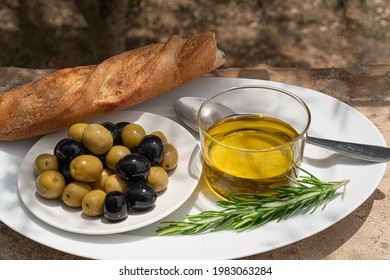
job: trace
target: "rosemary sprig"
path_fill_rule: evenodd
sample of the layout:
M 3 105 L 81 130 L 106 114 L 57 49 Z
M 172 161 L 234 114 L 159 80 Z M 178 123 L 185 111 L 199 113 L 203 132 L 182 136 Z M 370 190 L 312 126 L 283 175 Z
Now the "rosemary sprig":
M 299 179 L 287 178 L 295 185 L 289 186 L 282 186 L 275 188 L 277 195 L 273 196 L 266 196 L 255 194 L 243 193 L 234 195 L 230 194 L 227 200 L 218 201 L 216 204 L 224 209 L 217 211 L 205 211 L 198 214 L 188 215 L 181 221 L 166 221 L 162 223 L 167 225 L 157 228 L 157 232 L 159 236 L 185 235 L 197 234 L 201 232 L 208 231 L 234 230 L 239 232 L 258 227 L 272 220 L 283 221 L 299 211 L 303 214 L 308 213 L 312 213 L 322 204 L 322 210 L 335 194 L 338 189 L 343 187 L 343 197 L 349 180 L 345 180 L 334 182 L 325 182 L 319 179 L 307 171 L 301 168 L 301 170 L 304 174 L 299 176 Z

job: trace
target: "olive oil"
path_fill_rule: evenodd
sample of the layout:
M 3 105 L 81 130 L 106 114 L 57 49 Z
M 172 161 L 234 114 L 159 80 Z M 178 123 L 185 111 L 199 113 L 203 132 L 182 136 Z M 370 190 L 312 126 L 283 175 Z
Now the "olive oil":
M 302 156 L 299 147 L 303 145 L 294 141 L 298 135 L 294 128 L 281 120 L 266 116 L 252 115 L 236 115 L 224 119 L 216 123 L 207 131 L 208 135 L 203 138 L 203 148 L 204 175 L 207 183 L 215 192 L 223 197 L 227 197 L 227 193 L 256 193 L 266 195 L 272 195 L 274 187 L 289 184 L 288 176 L 295 177 L 295 167 L 299 166 Z

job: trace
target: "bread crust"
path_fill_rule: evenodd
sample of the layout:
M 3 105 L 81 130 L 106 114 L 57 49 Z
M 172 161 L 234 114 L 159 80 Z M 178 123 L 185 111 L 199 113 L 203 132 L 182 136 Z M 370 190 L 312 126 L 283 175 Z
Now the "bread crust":
M 120 111 L 188 82 L 224 64 L 223 56 L 217 46 L 214 32 L 207 32 L 185 39 L 173 35 L 166 43 L 157 43 L 125 52 L 110 58 L 97 65 L 83 66 L 59 70 L 33 82 L 11 90 L 0 95 L 0 141 L 9 141 L 37 136 L 63 129 L 74 123 L 81 122 L 110 113 Z

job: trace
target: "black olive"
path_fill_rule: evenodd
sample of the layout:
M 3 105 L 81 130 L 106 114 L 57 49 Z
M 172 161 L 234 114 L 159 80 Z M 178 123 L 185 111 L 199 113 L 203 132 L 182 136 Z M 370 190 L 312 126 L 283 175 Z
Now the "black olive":
M 60 161 L 65 162 L 69 162 L 75 158 L 76 157 L 85 154 L 86 150 L 83 144 L 80 142 L 76 140 L 68 138 L 67 138 L 60 140 L 57 144 L 54 149 L 54 154 Z
M 135 183 L 127 190 L 125 194 L 131 208 L 135 210 L 142 211 L 147 210 L 153 207 L 154 206 L 157 199 L 157 195 L 156 193 L 150 185 L 143 181 L 140 181 Z
M 114 222 L 119 221 L 125 219 L 128 215 L 129 207 L 129 203 L 124 193 L 123 193 L 119 191 L 112 191 L 107 194 L 105 198 L 103 207 L 104 217 L 105 217 L 110 221 Z
M 66 162 L 60 162 L 59 167 L 59 171 L 63 176 L 67 185 L 68 184 L 71 182 L 75 181 L 75 179 L 71 176 L 70 169 L 70 164 Z
M 163 142 L 161 138 L 156 135 L 148 135 L 144 137 L 143 138 L 139 145 L 139 149 L 140 153 L 150 160 L 151 164 L 154 165 L 159 165 L 163 157 L 165 147 Z
M 120 122 L 115 124 L 117 128 L 120 139 L 121 138 L 122 130 L 126 125 L 130 124 L 130 122 L 127 122 L 123 121 L 125 122 Z
M 121 135 L 117 127 L 114 123 L 108 122 L 103 122 L 105 123 L 101 123 L 101 125 L 108 129 L 111 134 L 113 138 L 113 145 L 120 145 L 121 143 Z
M 131 154 L 125 156 L 119 160 L 116 166 L 116 170 L 119 175 L 128 180 L 132 182 L 141 181 L 145 181 L 150 171 L 151 164 L 149 160 L 144 156 L 135 153 Z
M 105 162 L 105 158 L 106 154 L 102 154 L 104 155 L 94 155 L 98 158 L 99 158 L 102 163 L 104 168 L 106 168 L 107 167 Z

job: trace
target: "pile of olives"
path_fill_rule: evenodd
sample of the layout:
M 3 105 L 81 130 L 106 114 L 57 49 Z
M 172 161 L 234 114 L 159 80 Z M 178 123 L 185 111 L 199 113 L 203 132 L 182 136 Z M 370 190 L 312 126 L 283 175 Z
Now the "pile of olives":
M 178 163 L 178 152 L 161 131 L 157 131 L 147 134 L 142 126 L 134 123 L 124 122 L 116 123 L 106 122 L 99 124 L 76 123 L 68 129 L 68 137 L 59 141 L 56 145 L 52 154 L 47 153 L 37 156 L 34 162 L 34 170 L 37 175 L 36 184 L 36 191 L 42 197 L 48 199 L 61 199 L 68 207 L 80 207 L 86 215 L 95 217 L 103 215 L 110 221 L 120 221 L 127 217 L 131 209 L 139 212 L 153 208 L 157 198 L 157 194 L 167 189 L 169 178 L 168 172 L 173 171 Z

